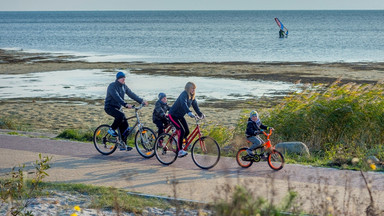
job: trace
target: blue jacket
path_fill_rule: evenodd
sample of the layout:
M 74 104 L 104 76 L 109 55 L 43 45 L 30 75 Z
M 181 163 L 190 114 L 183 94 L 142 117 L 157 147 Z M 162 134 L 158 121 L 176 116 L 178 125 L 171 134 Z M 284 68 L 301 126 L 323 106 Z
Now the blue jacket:
M 124 101 L 124 95 L 126 94 L 132 99 L 141 104 L 143 101 L 143 99 L 139 97 L 128 88 L 127 85 L 119 83 L 116 79 L 116 81 L 111 83 L 108 87 L 105 101 L 105 105 L 104 107 L 105 109 L 109 108 L 113 108 L 120 109 L 123 105 L 124 107 L 128 104 Z
M 246 136 L 248 137 L 255 136 L 261 133 L 261 129 L 266 130 L 269 128 L 261 123 L 260 119 L 257 119 L 256 122 L 252 121 L 250 117 L 248 120 L 246 132 Z
M 186 91 L 183 91 L 179 96 L 175 102 L 170 109 L 169 112 L 170 115 L 176 117 L 176 118 L 180 118 L 184 117 L 184 115 L 190 112 L 191 112 L 189 108 L 192 106 L 198 115 L 200 116 L 202 115 L 201 111 L 200 111 L 196 100 L 195 99 L 193 100 L 189 99 L 188 94 Z

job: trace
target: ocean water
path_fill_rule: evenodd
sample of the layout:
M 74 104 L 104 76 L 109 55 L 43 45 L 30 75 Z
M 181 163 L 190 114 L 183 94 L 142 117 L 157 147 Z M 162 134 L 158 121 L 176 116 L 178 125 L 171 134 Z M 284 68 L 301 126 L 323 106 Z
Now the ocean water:
M 157 62 L 206 62 L 245 61 L 255 62 L 268 61 L 287 61 L 291 62 L 300 61 L 325 62 L 358 62 L 362 61 L 377 62 L 384 62 L 384 26 L 381 22 L 384 17 L 384 10 L 375 11 L 109 11 L 37 12 L 0 12 L 0 48 L 15 49 L 22 49 L 26 51 L 34 51 L 73 54 L 79 56 L 88 61 L 134 61 Z M 277 16 L 289 31 L 289 37 L 282 39 L 278 37 L 278 27 L 274 20 Z

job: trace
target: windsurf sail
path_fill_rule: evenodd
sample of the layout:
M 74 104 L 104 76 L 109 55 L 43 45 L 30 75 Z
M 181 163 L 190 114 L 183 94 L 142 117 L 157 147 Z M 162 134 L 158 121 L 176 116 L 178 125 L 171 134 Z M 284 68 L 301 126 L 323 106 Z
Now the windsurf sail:
M 277 24 L 280 28 L 281 31 L 283 31 L 285 36 L 287 37 L 288 35 L 288 29 L 284 27 L 283 23 L 277 18 L 274 18 Z M 281 38 L 281 35 L 280 36 Z

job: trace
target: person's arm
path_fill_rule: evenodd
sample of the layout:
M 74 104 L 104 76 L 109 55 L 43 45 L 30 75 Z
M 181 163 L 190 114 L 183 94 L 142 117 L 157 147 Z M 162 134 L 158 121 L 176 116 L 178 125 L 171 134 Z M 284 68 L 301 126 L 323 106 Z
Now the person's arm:
M 268 130 L 269 127 L 265 125 L 264 126 L 261 122 L 260 129 L 267 130 Z
M 129 97 L 137 102 L 137 103 L 141 104 L 145 101 L 143 99 L 138 96 L 133 92 L 125 85 L 124 88 L 125 86 L 125 92 Z
M 201 116 L 203 115 L 199 108 L 196 100 L 193 100 L 192 102 L 192 106 L 195 111 L 198 115 L 199 117 L 203 117 Z

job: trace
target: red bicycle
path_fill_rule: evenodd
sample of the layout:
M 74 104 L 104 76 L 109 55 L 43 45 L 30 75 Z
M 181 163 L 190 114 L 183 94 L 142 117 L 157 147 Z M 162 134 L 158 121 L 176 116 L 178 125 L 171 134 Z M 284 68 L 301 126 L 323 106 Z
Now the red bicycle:
M 191 156 L 194 163 L 199 167 L 203 169 L 209 169 L 215 166 L 218 162 L 220 158 L 220 148 L 217 142 L 211 137 L 202 135 L 199 124 L 202 119 L 198 118 L 195 118 L 196 126 L 192 133 L 187 137 L 185 144 L 182 149 L 185 151 L 188 151 L 192 142 L 193 142 L 191 149 Z M 158 136 L 155 143 L 155 153 L 156 157 L 161 163 L 165 165 L 169 165 L 173 163 L 177 159 L 178 155 L 178 132 L 175 127 L 169 126 L 166 131 L 167 132 Z
M 270 129 L 268 134 L 264 131 L 262 129 L 262 133 L 266 136 L 267 140 L 262 146 L 258 147 L 254 150 L 254 152 L 253 156 L 249 155 L 246 150 L 249 149 L 246 147 L 242 148 L 237 152 L 236 156 L 236 160 L 239 165 L 244 168 L 246 168 L 250 167 L 253 163 L 254 162 L 260 162 L 264 153 L 262 150 L 263 147 L 266 153 L 267 151 L 267 156 L 266 160 L 267 160 L 269 166 L 274 170 L 279 170 L 283 168 L 285 162 L 282 153 L 276 150 L 274 146 L 272 146 L 271 142 L 269 137 L 270 137 L 272 133 L 272 129 Z

